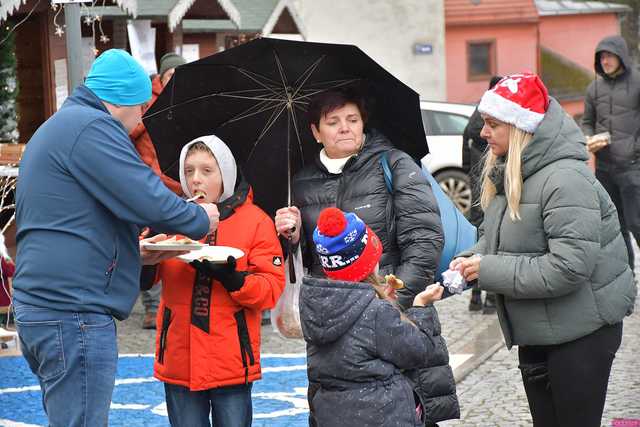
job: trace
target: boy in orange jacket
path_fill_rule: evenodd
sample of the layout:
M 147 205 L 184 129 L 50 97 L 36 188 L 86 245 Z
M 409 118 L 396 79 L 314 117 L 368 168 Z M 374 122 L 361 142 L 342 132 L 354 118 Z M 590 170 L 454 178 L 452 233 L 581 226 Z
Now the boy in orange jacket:
M 238 259 L 230 257 L 222 264 L 196 260 L 188 264 L 176 258 L 160 263 L 156 277 L 163 284 L 157 325 L 155 377 L 164 382 L 168 414 L 172 426 L 210 426 L 209 417 L 216 427 L 250 427 L 252 419 L 251 383 L 261 378 L 260 359 L 260 334 L 262 310 L 273 308 L 283 291 L 285 280 L 281 248 L 271 218 L 252 202 L 252 190 L 239 174 L 231 151 L 218 137 L 211 135 L 198 138 L 183 147 L 180 157 L 180 180 L 185 196 L 203 194 L 202 202 L 217 202 L 220 212 L 217 232 L 206 237 L 204 243 L 239 248 L 245 255 Z

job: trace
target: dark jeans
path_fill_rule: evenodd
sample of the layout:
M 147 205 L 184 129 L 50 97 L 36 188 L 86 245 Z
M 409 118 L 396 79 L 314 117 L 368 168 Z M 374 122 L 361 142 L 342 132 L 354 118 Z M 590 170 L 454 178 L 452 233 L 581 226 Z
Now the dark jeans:
M 218 388 L 200 391 L 190 391 L 187 387 L 164 383 L 168 415 L 171 426 L 176 427 L 234 427 L 251 427 L 252 421 L 252 402 L 251 397 L 252 383 Z M 208 420 L 210 414 L 212 423 Z
M 520 367 L 533 421 L 535 427 L 600 427 L 611 367 L 622 338 L 622 322 L 614 325 L 607 325 L 586 336 L 570 342 L 557 345 L 541 346 L 519 346 Z
M 597 178 L 609 194 L 617 210 L 623 237 L 627 246 L 629 261 L 632 271 L 634 271 L 634 255 L 629 233 L 630 231 L 640 246 L 640 167 L 639 169 L 629 170 L 621 172 L 610 172 L 599 170 L 596 171 Z

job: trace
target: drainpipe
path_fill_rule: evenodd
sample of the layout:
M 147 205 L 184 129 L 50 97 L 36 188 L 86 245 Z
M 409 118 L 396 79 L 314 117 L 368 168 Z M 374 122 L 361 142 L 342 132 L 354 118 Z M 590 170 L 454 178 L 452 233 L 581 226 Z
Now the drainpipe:
M 540 75 L 542 70 L 541 69 L 541 55 L 540 34 L 540 26 L 539 19 L 536 23 L 536 74 Z

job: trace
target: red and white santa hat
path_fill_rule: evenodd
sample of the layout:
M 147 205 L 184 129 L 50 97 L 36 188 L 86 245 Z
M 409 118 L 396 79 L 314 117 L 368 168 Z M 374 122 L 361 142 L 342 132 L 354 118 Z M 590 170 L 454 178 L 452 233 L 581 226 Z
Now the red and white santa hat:
M 492 89 L 485 92 L 478 106 L 479 111 L 496 119 L 513 125 L 517 128 L 529 133 L 534 133 L 540 123 L 543 119 L 549 104 L 549 98 L 547 89 L 537 75 L 527 73 L 504 76 Z

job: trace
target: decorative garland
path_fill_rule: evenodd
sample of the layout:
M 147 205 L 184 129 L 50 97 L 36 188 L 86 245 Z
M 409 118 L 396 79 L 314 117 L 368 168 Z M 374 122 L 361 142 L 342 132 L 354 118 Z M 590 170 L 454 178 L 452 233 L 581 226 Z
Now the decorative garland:
M 99 14 L 92 14 L 85 3 L 81 3 L 81 15 L 84 15 L 83 24 L 92 27 L 92 39 L 95 40 L 96 30 L 96 23 L 100 34 L 99 41 L 104 44 L 108 43 L 110 39 L 104 32 L 102 26 L 102 16 Z M 54 21 L 53 23 L 55 28 L 54 33 L 61 38 L 64 34 L 65 25 L 57 22 L 58 15 L 59 15 L 63 8 L 60 4 L 52 4 L 51 7 L 55 12 Z M 93 0 L 91 7 L 92 11 L 96 5 L 98 0 Z M 101 6 L 104 10 L 106 0 L 102 0 Z M 94 53 L 96 56 L 99 52 L 98 49 L 94 47 Z

